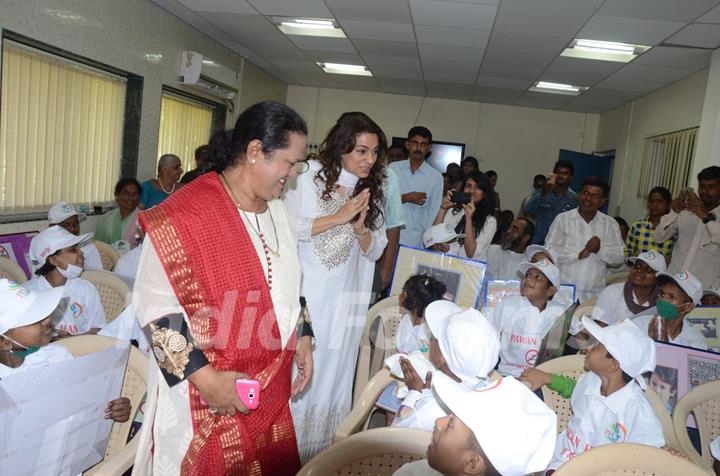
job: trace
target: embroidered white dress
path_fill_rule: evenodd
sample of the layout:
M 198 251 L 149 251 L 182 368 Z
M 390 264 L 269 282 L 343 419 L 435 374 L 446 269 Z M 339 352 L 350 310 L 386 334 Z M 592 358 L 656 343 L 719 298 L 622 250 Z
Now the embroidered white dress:
M 315 336 L 313 379 L 304 393 L 292 401 L 291 408 L 296 430 L 301 460 L 305 462 L 330 444 L 337 427 L 350 412 L 352 388 L 360 339 L 368 310 L 375 262 L 381 255 L 387 243 L 384 225 L 372 232 L 372 241 L 366 252 L 362 252 L 351 224 L 337 226 L 311 237 L 312 224 L 315 218 L 334 214 L 347 202 L 358 178 L 344 171 L 338 181 L 349 193 L 334 192 L 328 202 L 321 199 L 325 183 L 314 180 L 321 167 L 317 161 L 310 161 L 310 169 L 298 177 L 295 187 L 287 190 L 283 200 L 295 222 L 299 253 L 303 271 L 301 294 L 305 296 Z

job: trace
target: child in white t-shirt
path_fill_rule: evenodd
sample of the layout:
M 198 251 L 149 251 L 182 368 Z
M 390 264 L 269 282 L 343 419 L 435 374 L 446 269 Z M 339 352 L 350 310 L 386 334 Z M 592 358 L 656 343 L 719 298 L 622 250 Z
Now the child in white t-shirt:
M 446 289 L 445 285 L 431 276 L 420 274 L 409 277 L 400 295 L 400 304 L 407 312 L 402 317 L 397 328 L 395 338 L 395 345 L 397 353 L 404 353 L 408 354 L 416 351 L 429 352 L 429 343 L 430 337 L 424 315 L 426 307 L 433 302 L 442 299 Z
M 489 317 L 490 321 L 499 333 L 501 342 L 499 370 L 502 374 L 517 377 L 527 368 L 534 367 L 538 352 L 543 339 L 554 322 L 564 313 L 564 309 L 551 301 L 560 286 L 560 276 L 558 268 L 548 260 L 543 259 L 534 263 L 525 262 L 518 265 L 517 272 L 524 275 L 521 284 L 521 296 L 511 296 L 500 302 Z
M 570 396 L 573 415 L 566 428 L 558 437 L 555 453 L 548 469 L 554 470 L 577 455 L 591 448 L 608 444 L 625 443 L 638 443 L 662 448 L 665 443 L 661 425 L 655 412 L 642 391 L 645 385 L 642 375 L 654 370 L 656 363 L 655 344 L 648 336 L 627 320 L 602 328 L 588 317 L 583 317 L 582 323 L 587 331 L 598 340 L 598 344 L 590 348 L 585 359 L 586 372 L 577 380 L 533 369 L 526 370 L 521 377 L 534 390 L 545 384 L 566 398 Z

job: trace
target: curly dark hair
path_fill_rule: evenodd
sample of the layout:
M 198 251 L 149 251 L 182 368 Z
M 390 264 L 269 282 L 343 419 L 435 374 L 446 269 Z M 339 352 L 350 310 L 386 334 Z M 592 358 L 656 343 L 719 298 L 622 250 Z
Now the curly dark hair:
M 403 287 L 405 298 L 403 304 L 405 308 L 418 316 L 423 316 L 426 307 L 431 303 L 438 300 L 442 300 L 447 286 L 432 276 L 424 274 L 416 274 L 407 279 Z
M 322 167 L 315 178 L 316 183 L 325 186 L 321 196 L 323 200 L 329 200 L 334 190 L 342 168 L 342 155 L 349 153 L 355 148 L 357 135 L 363 133 L 375 134 L 378 138 L 379 146 L 378 156 L 367 177 L 358 181 L 355 193 L 367 187 L 370 191 L 369 209 L 365 219 L 365 226 L 376 231 L 382 224 L 384 196 L 382 186 L 384 175 L 384 167 L 387 144 L 386 136 L 380 127 L 369 117 L 362 112 L 343 113 L 329 132 L 320 147 L 318 159 Z
M 267 156 L 271 155 L 275 150 L 287 148 L 289 144 L 289 135 L 293 132 L 307 136 L 307 125 L 300 115 L 288 106 L 272 101 L 264 101 L 251 106 L 241 113 L 236 122 L 234 129 L 229 131 L 221 130 L 211 138 L 208 149 L 209 160 L 205 170 L 213 170 L 220 173 L 230 166 L 243 159 L 250 141 L 260 140 L 262 144 L 262 152 Z
M 463 183 L 463 189 L 469 179 L 475 182 L 476 186 L 484 191 L 484 197 L 476 206 L 472 219 L 473 228 L 476 238 L 483 228 L 488 216 L 492 215 L 495 208 L 495 193 L 489 179 L 484 173 L 477 171 L 471 171 L 466 177 Z M 465 223 L 466 219 L 464 215 L 454 230 L 458 233 L 464 233 Z

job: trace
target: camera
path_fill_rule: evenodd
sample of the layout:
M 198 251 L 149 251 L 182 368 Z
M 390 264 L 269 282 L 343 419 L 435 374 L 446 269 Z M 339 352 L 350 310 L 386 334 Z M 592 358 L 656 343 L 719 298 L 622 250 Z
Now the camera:
M 464 205 L 470 203 L 471 199 L 471 198 L 470 194 L 463 192 L 454 191 L 451 196 L 451 201 L 456 204 L 459 205 Z

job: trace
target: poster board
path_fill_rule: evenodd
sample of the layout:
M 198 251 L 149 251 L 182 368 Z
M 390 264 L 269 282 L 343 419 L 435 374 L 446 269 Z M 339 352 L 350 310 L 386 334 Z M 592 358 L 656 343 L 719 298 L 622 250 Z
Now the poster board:
M 73 476 L 78 474 L 101 461 L 105 454 L 113 421 L 103 418 L 108 401 L 119 398 L 128 359 L 129 348 L 128 344 L 109 348 L 92 354 L 16 373 L 0 379 L 0 474 L 18 476 L 38 476 L 42 475 Z
M 558 316 L 543 339 L 540 346 L 535 364 L 537 366 L 546 361 L 562 356 L 568 336 L 570 325 L 574 314 L 579 304 L 578 300 L 567 308 L 562 316 Z
M 699 330 L 705 337 L 708 349 L 713 352 L 720 353 L 720 335 L 718 335 L 718 327 L 720 324 L 720 307 L 716 306 L 708 306 L 706 307 L 698 307 L 694 309 L 685 317 L 685 323 L 688 323 Z
M 32 273 L 32 267 L 29 255 L 30 244 L 33 238 L 39 232 L 26 232 L 20 233 L 0 235 L 0 257 L 8 258 L 20 266 L 23 270 L 29 279 Z
M 479 307 L 482 303 L 482 287 L 487 267 L 487 263 L 477 260 L 411 247 L 400 245 L 397 256 L 395 270 L 391 286 L 391 295 L 400 294 L 407 279 L 413 275 L 420 273 L 428 274 L 436 278 L 445 284 L 447 288 L 447 298 L 462 307 Z

